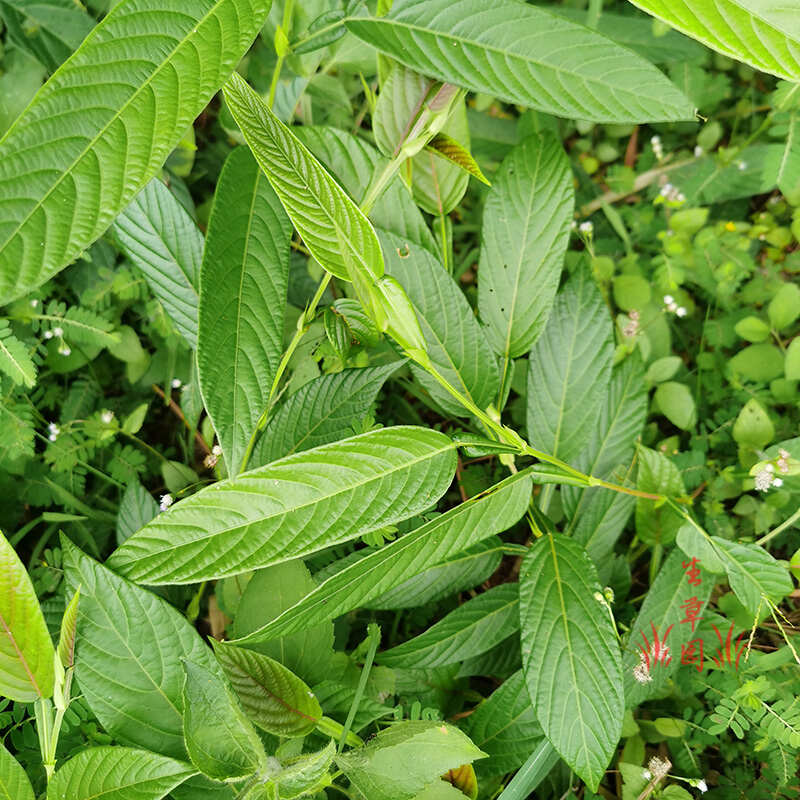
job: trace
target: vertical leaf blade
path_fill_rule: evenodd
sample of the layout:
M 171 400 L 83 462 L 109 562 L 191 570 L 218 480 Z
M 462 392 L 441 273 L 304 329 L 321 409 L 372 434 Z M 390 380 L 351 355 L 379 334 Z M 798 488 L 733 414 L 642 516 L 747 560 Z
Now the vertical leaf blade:
M 45 85 L 0 142 L 0 303 L 7 303 L 37 287 L 69 263 L 106 230 L 111 221 L 147 183 L 250 46 L 268 15 L 269 0 L 196 0 L 190 6 L 180 0 L 139 0 L 117 4 Z
M 558 286 L 569 236 L 569 227 L 574 207 L 574 194 L 570 164 L 560 142 L 552 133 L 532 135 L 515 147 L 502 163 L 486 201 L 483 219 L 483 236 L 480 256 L 478 309 L 492 347 L 506 360 L 520 356 L 529 350 L 545 326 Z
M 279 201 L 247 148 L 237 148 L 228 158 L 220 176 L 209 224 L 202 268 L 197 359 L 201 391 L 224 455 L 229 475 L 237 473 L 259 417 L 266 407 L 282 350 L 292 226 Z
M 5 800 L 35 800 L 32 787 L 24 769 L 2 744 L 0 744 L 0 799 Z
M 621 735 L 624 704 L 621 656 L 608 610 L 595 596 L 601 593 L 595 569 L 580 545 L 562 536 L 546 535 L 535 542 L 524 559 L 520 576 L 520 608 L 523 667 L 529 692 L 545 735 L 564 759 L 595 792 Z

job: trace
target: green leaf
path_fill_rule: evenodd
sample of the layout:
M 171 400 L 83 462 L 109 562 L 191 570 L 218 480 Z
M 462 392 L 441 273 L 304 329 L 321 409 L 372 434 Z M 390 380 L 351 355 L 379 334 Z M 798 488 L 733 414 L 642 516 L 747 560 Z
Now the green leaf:
M 214 664 L 213 656 L 185 617 L 161 598 L 125 580 L 84 554 L 64 537 L 62 541 L 64 570 L 68 590 L 74 592 L 81 586 L 81 597 L 78 609 L 78 638 L 76 660 L 76 677 L 84 697 L 103 728 L 117 740 L 177 758 L 185 758 L 182 723 L 184 675 L 180 659 L 186 658 L 211 668 Z
M 543 732 L 532 706 L 522 670 L 518 670 L 485 700 L 476 709 L 467 719 L 465 731 L 479 748 L 488 754 L 489 759 L 478 764 L 477 769 L 480 777 L 499 775 L 515 770 L 522 765 L 543 737 Z
M 635 498 L 626 494 L 610 491 L 593 493 L 582 507 L 580 513 L 575 515 L 564 532 L 570 535 L 583 546 L 590 557 L 598 566 L 611 553 L 616 542 L 623 531 L 635 504 Z
M 701 584 L 697 586 L 690 585 L 683 564 L 687 559 L 683 552 L 676 548 L 667 557 L 647 593 L 628 637 L 623 658 L 626 708 L 634 708 L 643 702 L 662 693 L 680 667 L 682 649 L 692 638 L 698 638 L 699 632 L 692 631 L 690 622 L 680 623 L 685 617 L 685 609 L 680 607 L 689 599 L 695 597 L 701 602 L 698 615 L 702 615 L 715 581 L 701 574 Z M 641 654 L 639 648 L 648 652 L 654 643 L 653 627 L 668 648 L 672 659 L 668 664 L 651 662 L 650 681 L 641 683 L 636 680 L 633 670 L 640 662 Z M 699 557 L 699 553 L 693 553 L 691 557 Z M 683 669 L 692 669 L 687 664 Z
M 739 375 L 747 380 L 766 383 L 782 375 L 784 371 L 784 355 L 775 345 L 764 343 L 751 345 L 741 350 L 728 361 L 728 369 L 735 375 Z
M 733 439 L 739 444 L 760 450 L 766 447 L 775 437 L 775 428 L 763 406 L 754 398 L 750 398 L 742 408 L 733 426 L 732 433 Z
M 48 785 L 47 800 L 94 800 L 101 797 L 111 800 L 161 800 L 172 790 L 197 772 L 191 765 L 144 750 L 108 746 L 87 748 L 72 758 L 59 768 Z
M 797 205 L 800 201 L 800 114 L 794 113 L 788 118 L 786 133 L 786 137 L 782 152 L 776 163 L 768 163 L 765 169 L 776 174 L 777 178 L 776 182 L 780 191 L 792 205 Z
M 115 220 L 113 230 L 124 253 L 143 274 L 148 284 L 179 332 L 194 350 L 197 346 L 198 315 L 200 272 L 203 255 L 203 237 L 196 224 L 175 196 L 160 179 L 152 179 Z
M 145 0 L 117 4 L 74 54 L 46 84 L 0 142 L 0 304 L 5 304 L 37 287 L 69 263 L 106 230 L 113 219 L 148 182 L 250 46 L 265 20 L 270 6 L 268 0 L 198 0 L 189 6 L 178 0 Z
M 602 478 L 609 478 L 621 464 L 627 465 L 633 457 L 634 447 L 644 425 L 648 407 L 648 390 L 641 360 L 636 356 L 631 356 L 612 370 L 612 376 L 605 399 L 601 402 L 591 435 L 584 450 L 576 457 L 574 466 L 584 472 Z M 583 489 L 567 486 L 562 488 L 564 506 L 568 513 L 574 516 L 582 512 L 593 495 L 607 490 L 593 489 Z
M 660 452 L 641 446 L 638 449 L 639 466 L 637 480 L 637 489 L 644 492 L 682 498 L 685 492 L 680 472 L 676 464 Z M 637 497 L 635 518 L 637 535 L 645 542 L 651 545 L 657 544 L 668 545 L 673 542 L 678 530 L 684 522 L 684 517 L 671 506 L 656 500 Z
M 749 342 L 755 343 L 764 341 L 769 338 L 770 330 L 770 326 L 760 318 L 755 316 L 747 316 L 736 323 L 734 329 L 737 335 Z
M 519 597 L 516 583 L 506 583 L 494 587 L 464 603 L 421 634 L 379 654 L 376 659 L 379 663 L 391 667 L 425 668 L 454 663 L 486 652 L 515 632 L 519 626 Z
M 768 306 L 768 315 L 773 328 L 777 331 L 781 331 L 789 327 L 800 315 L 800 287 L 793 283 L 783 283 L 774 295 Z
M 317 585 L 301 558 L 257 571 L 247 585 L 242 596 L 235 614 L 233 631 L 234 637 L 245 637 L 250 633 L 263 627 L 315 589 Z M 274 659 L 309 683 L 314 684 L 329 677 L 330 662 L 333 657 L 334 632 L 332 622 L 324 622 L 287 637 L 251 645 L 253 649 Z
M 110 558 L 108 564 L 133 580 L 149 583 L 188 583 L 227 576 L 301 557 L 416 515 L 436 502 L 448 488 L 456 468 L 454 446 L 446 435 L 430 429 L 400 426 L 378 430 L 294 455 L 203 489 L 172 507 L 127 540 Z
M 363 603 L 364 607 L 371 609 L 392 609 L 415 608 L 439 601 L 446 597 L 479 585 L 489 578 L 499 566 L 502 557 L 503 543 L 495 536 L 477 543 L 461 553 L 445 559 L 415 576 L 411 577 L 392 589 L 382 594 L 374 600 Z
M 665 381 L 658 386 L 654 395 L 655 404 L 669 421 L 682 430 L 690 430 L 696 424 L 697 418 L 695 403 L 691 390 L 685 384 L 673 381 Z
M 260 415 L 267 407 L 272 385 L 283 350 L 284 314 L 288 282 L 290 244 L 292 227 L 277 197 L 264 177 L 251 153 L 245 148 L 237 148 L 228 158 L 220 176 L 209 223 L 202 268 L 197 360 L 201 392 L 222 448 L 229 474 L 237 474 Z
M 370 222 L 313 155 L 271 111 L 252 88 L 235 73 L 225 87 L 226 101 L 249 146 L 311 254 L 326 269 L 336 276 L 348 280 L 354 270 L 360 275 L 373 279 L 383 276 L 384 266 L 380 245 Z
M 0 800 L 35 800 L 33 789 L 23 768 L 0 742 Z
M 294 130 L 298 137 L 336 179 L 354 201 L 359 202 L 376 173 L 380 172 L 388 163 L 373 146 L 349 133 L 329 127 L 304 127 Z M 390 231 L 410 244 L 417 244 L 436 255 L 439 250 L 422 214 L 415 204 L 402 180 L 395 176 L 375 203 L 369 217 L 376 230 Z
M 134 533 L 153 519 L 159 511 L 159 506 L 141 483 L 134 481 L 128 485 L 122 497 L 119 508 L 116 525 L 116 538 L 117 544 L 121 544 Z
M 595 568 L 580 545 L 562 536 L 546 535 L 535 542 L 523 560 L 520 576 L 520 611 L 523 666 L 529 693 L 545 735 L 571 768 L 595 791 L 621 736 L 624 702 L 621 657 L 609 609 L 601 593 Z
M 542 739 L 519 770 L 500 795 L 497 800 L 528 800 L 530 794 L 547 776 L 559 761 L 559 755 L 548 740 Z
M 397 361 L 387 365 L 357 369 L 346 369 L 339 373 L 323 375 L 306 383 L 288 398 L 273 415 L 254 452 L 252 463 L 259 466 L 286 456 L 338 440 L 352 431 L 367 415 L 383 383 L 401 366 L 402 362 Z
M 325 748 L 315 753 L 304 755 L 274 776 L 273 780 L 277 784 L 281 800 L 291 800 L 298 797 L 306 797 L 314 793 L 314 788 L 326 783 L 329 770 L 336 752 L 335 743 L 331 740 Z
M 220 663 L 238 696 L 247 715 L 258 727 L 274 735 L 284 737 L 304 737 L 312 731 L 323 714 L 318 701 L 305 683 L 284 666 L 263 654 L 224 643 L 214 642 L 215 652 Z
M 33 586 L 26 570 L 13 548 L 0 531 L 0 572 L 3 576 L 0 597 L 0 694 L 16 702 L 26 703 L 52 696 L 54 684 L 54 648 Z
M 208 777 L 223 781 L 250 776 L 265 764 L 266 756 L 262 742 L 232 691 L 216 671 L 212 671 L 205 666 L 184 659 L 185 682 L 183 690 L 183 730 L 187 750 L 193 764 Z
M 485 756 L 459 729 L 445 723 L 418 721 L 406 721 L 383 730 L 363 747 L 336 757 L 336 763 L 359 791 L 371 800 L 406 800 L 413 798 L 431 782 L 447 771 Z
M 785 361 L 785 375 L 788 380 L 800 380 L 800 337 L 796 337 L 790 344 L 786 352 Z
M 347 20 L 347 28 L 377 49 L 420 72 L 502 100 L 560 116 L 603 122 L 637 122 L 694 118 L 689 101 L 649 62 L 594 32 L 540 9 L 512 0 L 497 0 L 489 6 L 477 0 L 396 0 L 389 15 L 379 18 L 355 17 Z M 596 53 L 596 58 L 583 59 L 584 52 Z
M 484 210 L 480 259 L 478 308 L 492 348 L 506 359 L 519 357 L 529 350 L 545 327 L 558 286 L 567 245 L 574 204 L 571 166 L 560 142 L 552 133 L 533 134 L 513 149 L 502 163 L 486 201 Z M 586 303 L 593 303 L 594 297 L 587 283 L 584 290 Z M 599 325 L 594 312 L 590 317 Z
M 13 335 L 9 321 L 4 319 L 0 321 L 0 370 L 10 377 L 13 382 L 30 388 L 35 385 L 37 372 L 27 346 Z
M 793 586 L 788 570 L 773 558 L 764 548 L 754 544 L 736 542 L 716 537 L 711 537 L 712 541 L 723 554 L 723 561 L 731 588 L 744 607 L 754 615 L 764 611 L 768 605 L 767 601 L 776 604 L 792 591 Z
M 496 399 L 500 381 L 496 360 L 464 294 L 438 260 L 421 247 L 412 247 L 392 234 L 381 232 L 380 238 L 384 247 L 387 273 L 399 281 L 404 288 L 414 307 L 425 338 L 428 357 L 449 382 L 474 401 L 479 408 L 485 408 Z M 413 365 L 414 374 L 444 411 L 455 416 L 466 416 L 470 413 L 457 402 L 424 370 Z
M 262 641 L 295 632 L 320 621 L 331 619 L 366 604 L 442 560 L 508 528 L 519 520 L 527 507 L 531 489 L 530 478 L 524 471 L 495 486 L 482 496 L 471 499 L 389 544 L 326 580 L 300 602 L 272 622 L 247 637 L 242 643 Z
M 717 574 L 725 573 L 724 556 L 718 550 L 711 539 L 691 524 L 687 523 L 680 528 L 676 537 L 676 544 L 690 559 L 695 558 L 702 569 Z
M 758 69 L 795 82 L 800 81 L 800 23 L 795 9 L 789 4 L 768 0 L 630 0 L 633 4 L 725 55 L 752 65 Z
M 531 352 L 528 364 L 527 415 L 528 436 L 533 446 L 571 463 L 584 449 L 591 435 L 599 407 L 611 379 L 612 327 L 607 308 L 589 270 L 581 270 L 567 284 L 556 300 L 552 315 Z M 557 283 L 560 262 L 555 277 Z
M 444 132 L 440 132 L 433 137 L 426 147 L 462 169 L 486 185 L 491 185 L 472 155 L 464 146 Z
M 52 72 L 62 64 L 79 46 L 93 26 L 93 21 L 83 8 L 71 0 L 1 0 L 0 13 L 6 23 L 8 39 L 18 46 L 29 51 Z
M 66 670 L 75 665 L 75 649 L 77 637 L 78 607 L 80 599 L 80 587 L 74 593 L 63 614 L 57 651 L 60 662 Z

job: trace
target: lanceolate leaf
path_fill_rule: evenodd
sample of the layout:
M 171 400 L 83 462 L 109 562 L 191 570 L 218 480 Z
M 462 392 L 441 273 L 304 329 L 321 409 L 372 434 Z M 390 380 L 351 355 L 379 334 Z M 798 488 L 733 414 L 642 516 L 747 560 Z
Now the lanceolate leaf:
M 265 410 L 282 351 L 290 246 L 292 227 L 278 199 L 247 148 L 239 148 L 230 155 L 220 176 L 208 229 L 202 269 L 197 362 L 204 403 L 214 425 L 230 475 L 237 473 L 260 414 Z
M 532 706 L 522 669 L 512 675 L 479 706 L 467 719 L 465 730 L 475 744 L 488 754 L 489 758 L 478 763 L 477 770 L 481 776 L 501 775 L 516 769 L 523 763 L 543 737 L 543 732 Z
M 771 73 L 795 82 L 800 81 L 800 17 L 792 4 L 768 0 L 630 0 L 633 4 L 727 56 L 747 63 L 762 71 Z
M 23 768 L 1 743 L 0 746 L 0 800 L 35 800 L 33 790 L 29 780 Z
M 464 603 L 421 634 L 378 655 L 377 660 L 382 664 L 392 667 L 424 668 L 459 662 L 487 651 L 516 631 L 519 625 L 519 597 L 516 583 L 507 583 L 496 586 Z
M 468 149 L 447 134 L 443 132 L 436 135 L 426 147 L 456 165 L 487 185 L 491 185 Z
M 640 435 L 646 418 L 648 403 L 648 393 L 641 360 L 634 354 L 612 370 L 612 376 L 605 399 L 601 401 L 592 432 L 584 449 L 576 458 L 574 466 L 586 473 L 602 478 L 607 478 L 622 464 L 626 465 L 632 460 L 636 441 Z M 593 494 L 603 490 L 565 486 L 562 490 L 565 509 L 572 515 L 581 513 Z
M 188 583 L 226 576 L 296 558 L 410 517 L 430 507 L 448 488 L 456 467 L 453 443 L 438 431 L 412 427 L 396 427 L 378 430 L 298 454 L 209 487 L 180 502 L 128 539 L 111 557 L 108 564 L 131 579 L 147 583 Z
M 256 465 L 265 464 L 287 455 L 316 447 L 342 438 L 364 419 L 384 381 L 403 364 L 399 361 L 384 366 L 359 369 L 347 369 L 339 373 L 324 375 L 310 381 L 289 397 L 272 417 L 254 452 L 252 463 Z
M 246 714 L 258 726 L 269 733 L 284 737 L 301 737 L 310 733 L 322 716 L 322 710 L 317 699 L 306 684 L 280 663 L 260 653 L 231 645 L 215 642 L 214 646 L 217 657 L 239 698 Z
M 681 622 L 685 617 L 685 610 L 680 606 L 694 596 L 699 602 L 697 614 L 701 618 L 715 581 L 702 573 L 700 586 L 689 586 L 683 563 L 687 561 L 686 557 L 677 547 L 664 562 L 641 607 L 627 640 L 623 662 L 623 673 L 627 708 L 633 708 L 648 699 L 658 695 L 678 669 L 692 669 L 690 665 L 680 666 L 682 649 L 690 639 L 698 638 L 699 632 L 694 633 L 690 622 Z M 652 663 L 649 671 L 650 681 L 640 682 L 635 678 L 633 670 L 641 662 L 641 650 L 648 652 L 654 645 L 654 628 L 661 642 L 665 642 L 671 656 L 669 663 Z
M 82 692 L 92 711 L 106 730 L 119 741 L 181 759 L 185 759 L 182 724 L 184 674 L 180 658 L 187 658 L 211 668 L 214 664 L 212 655 L 186 618 L 161 598 L 128 582 L 87 556 L 63 537 L 65 578 L 70 591 L 81 590 L 78 612 L 78 638 L 76 654 L 76 676 Z
M 574 771 L 595 791 L 621 735 L 624 704 L 621 657 L 609 610 L 602 597 L 595 569 L 580 545 L 562 536 L 545 535 L 535 542 L 524 559 L 520 576 L 520 609 L 523 667 L 529 692 L 540 723 L 548 739 Z
M 216 670 L 212 671 L 205 666 L 184 659 L 183 664 L 186 676 L 183 692 L 184 707 L 183 722 L 185 743 L 192 762 L 203 774 L 218 780 L 227 780 L 246 777 L 255 773 L 266 762 L 266 755 L 261 740 L 245 714 L 233 692 Z
M 484 210 L 482 247 L 480 256 L 478 309 L 492 347 L 506 359 L 518 357 L 528 351 L 545 326 L 560 278 L 574 205 L 574 194 L 570 164 L 560 143 L 552 133 L 529 136 L 507 156 L 497 173 Z
M 614 545 L 621 534 L 635 506 L 635 500 L 633 496 L 617 492 L 606 491 L 593 493 L 581 509 L 581 513 L 575 515 L 565 532 L 582 544 L 593 561 L 598 565 L 613 549 Z
M 108 228 L 109 224 L 156 172 L 194 119 L 229 75 L 259 32 L 269 10 L 269 0 L 197 0 L 189 5 L 181 0 L 141 0 L 117 4 L 74 54 L 46 84 L 0 142 L 0 305 L 27 293 L 68 264 Z
M 197 772 L 191 765 L 147 751 L 115 746 L 89 748 L 75 756 L 58 769 L 48 786 L 47 800 L 93 800 L 107 797 L 111 800 L 161 800 L 173 789 Z
M 197 347 L 198 305 L 198 291 L 203 250 L 203 237 L 195 223 L 177 199 L 160 179 L 152 179 L 114 222 L 114 232 L 124 252 L 143 274 L 153 293 L 157 297 L 177 329 L 193 349 Z
M 490 96 L 564 117 L 600 121 L 633 122 L 692 118 L 692 105 L 657 69 L 639 56 L 584 27 L 516 0 L 498 0 L 488 5 L 480 0 L 396 0 L 389 15 L 380 18 L 352 17 L 346 24 L 355 35 L 415 70 Z M 587 51 L 596 54 L 591 60 L 582 57 Z
M 485 408 L 495 400 L 499 387 L 499 375 L 496 362 L 484 335 L 465 296 L 438 260 L 427 251 L 417 247 L 409 247 L 407 243 L 388 233 L 381 233 L 381 241 L 384 246 L 388 274 L 397 279 L 404 288 L 415 308 L 426 342 L 428 356 L 440 372 L 463 393 L 472 398 L 480 408 Z M 414 367 L 415 374 L 442 409 L 455 416 L 466 416 L 470 413 L 443 389 L 424 370 Z
M 272 185 L 311 254 L 328 270 L 338 277 L 349 280 L 352 270 L 375 279 L 384 273 L 382 253 L 375 232 L 365 216 L 310 152 L 271 111 L 252 88 L 235 73 L 225 88 L 226 101 L 256 159 Z
M 531 488 L 530 479 L 523 471 L 499 484 L 489 493 L 466 502 L 409 533 L 326 580 L 304 599 L 272 622 L 247 637 L 242 643 L 267 640 L 300 630 L 316 622 L 334 618 L 364 604 L 447 557 L 508 528 L 520 519 L 528 503 Z
M 4 535 L 0 532 L 0 573 L 2 577 L 2 590 L 0 594 L 0 695 L 15 701 L 25 703 L 52 696 L 54 684 L 54 648 L 34 589 L 25 567 Z
M 611 378 L 612 328 L 607 307 L 588 270 L 581 270 L 568 283 L 557 299 L 551 316 L 542 334 L 530 352 L 527 397 L 527 422 L 529 439 L 535 447 L 570 463 L 584 450 L 597 417 L 597 410 L 606 392 Z

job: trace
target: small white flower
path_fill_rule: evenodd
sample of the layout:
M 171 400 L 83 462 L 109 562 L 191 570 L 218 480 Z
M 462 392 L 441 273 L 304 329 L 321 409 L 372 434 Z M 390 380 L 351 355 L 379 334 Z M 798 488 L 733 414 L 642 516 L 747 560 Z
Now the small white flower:
M 652 682 L 652 677 L 645 661 L 640 661 L 640 663 L 633 668 L 632 673 L 636 681 L 641 684 Z
M 206 455 L 204 459 L 204 465 L 207 469 L 211 469 L 215 467 L 218 461 L 218 456 L 212 452 Z
M 48 437 L 49 441 L 54 442 L 56 441 L 58 437 L 57 436 L 56 434 L 50 434 Z
M 740 171 L 744 171 L 747 169 L 748 165 L 745 161 L 739 161 L 737 162 L 737 166 L 739 170 Z
M 160 501 L 160 509 L 162 512 L 167 510 L 174 502 L 173 498 L 171 494 L 166 494 L 161 496 Z
M 699 145 L 696 145 L 694 149 L 694 155 L 697 159 L 698 158 L 702 156 L 704 152 L 703 148 Z
M 572 220 L 571 225 L 571 230 L 573 231 L 577 231 L 578 227 L 578 224 L 576 220 Z
M 652 774 L 649 769 L 645 768 L 642 771 L 642 778 L 649 781 L 652 777 Z
M 60 347 L 58 351 L 61 355 L 65 356 L 65 357 L 70 355 L 71 354 L 71 350 L 69 346 L 65 345 L 61 347 Z
M 705 780 L 706 779 L 702 779 L 698 781 L 697 780 L 696 787 L 703 793 L 707 792 L 708 788 L 707 784 Z
M 674 193 L 675 187 L 670 183 L 666 183 L 661 189 L 660 194 L 664 197 L 668 197 Z
M 755 489 L 761 492 L 766 492 L 772 486 L 773 478 L 772 474 L 767 469 L 761 469 L 755 476 Z
M 664 304 L 666 305 L 670 305 L 674 303 L 674 299 L 673 296 L 669 295 L 664 295 L 663 300 Z
M 583 234 L 587 236 L 593 234 L 593 223 L 590 221 L 584 221 L 579 226 L 579 231 Z
M 680 192 L 679 191 L 675 197 L 675 201 L 678 202 L 682 203 L 686 201 L 686 198 L 684 193 Z
M 56 441 L 60 432 L 60 427 L 55 423 L 50 423 L 48 426 L 48 439 L 52 442 Z
M 775 477 L 777 478 L 773 478 L 772 482 L 772 486 L 778 488 L 782 486 L 784 481 L 780 478 Z
M 47 341 L 48 340 L 53 338 L 53 334 L 52 331 L 48 330 L 44 332 L 44 337 Z
M 675 312 L 678 317 L 685 317 L 688 313 L 686 308 L 681 306 L 677 308 Z
M 115 414 L 110 410 L 106 409 L 101 412 L 101 421 L 107 425 L 111 423 Z
M 656 147 L 661 144 L 661 140 L 659 135 L 653 135 L 650 141 L 652 146 Z
M 30 302 L 31 307 L 35 308 L 38 307 L 39 301 L 38 299 L 32 299 Z
M 181 387 L 182 386 L 182 382 L 178 378 L 174 378 L 171 383 L 172 387 L 172 388 L 177 389 Z
M 63 330 L 61 327 L 57 326 L 57 327 L 53 328 L 53 335 L 59 338 L 63 336 Z
M 648 768 L 652 773 L 655 778 L 659 779 L 666 777 L 672 765 L 668 759 L 663 759 L 657 756 L 653 756 L 648 763 Z
M 218 456 L 222 455 L 222 450 L 221 445 L 217 444 L 212 447 L 212 454 Z

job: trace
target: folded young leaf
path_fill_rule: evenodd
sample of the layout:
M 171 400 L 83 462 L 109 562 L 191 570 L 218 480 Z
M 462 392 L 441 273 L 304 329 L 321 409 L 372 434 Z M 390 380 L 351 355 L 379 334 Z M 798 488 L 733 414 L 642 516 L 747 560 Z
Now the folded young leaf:
M 187 658 L 211 668 L 215 667 L 213 655 L 183 615 L 161 598 L 125 580 L 84 554 L 66 538 L 62 537 L 63 563 L 67 587 L 72 593 L 81 587 L 78 609 L 78 636 L 76 652 L 76 677 L 84 697 L 105 730 L 117 740 L 181 759 L 186 759 L 182 723 L 184 674 L 180 658 Z
M 422 428 L 401 426 L 382 429 L 294 455 L 211 486 L 173 506 L 127 540 L 109 559 L 110 567 L 142 583 L 188 583 L 227 576 L 303 556 L 397 522 L 429 508 L 447 490 L 456 468 L 454 445 L 443 433 Z
M 519 629 L 519 596 L 516 583 L 506 583 L 494 587 L 464 603 L 419 635 L 379 654 L 375 659 L 381 664 L 391 667 L 425 668 L 460 662 L 465 659 L 484 653 Z
M 384 267 L 380 244 L 368 219 L 302 143 L 271 111 L 256 92 L 238 74 L 234 74 L 224 89 L 226 101 L 256 159 L 275 190 L 289 217 L 312 255 L 326 269 L 339 278 L 350 280 L 353 269 L 370 281 L 383 275 Z
M 228 644 L 215 642 L 214 647 L 217 658 L 238 696 L 247 715 L 258 727 L 274 735 L 284 737 L 304 737 L 312 731 L 323 714 L 318 701 L 307 685 L 283 665 L 263 654 Z
M 538 448 L 570 464 L 583 452 L 591 436 L 599 408 L 610 382 L 613 351 L 612 327 L 607 308 L 590 272 L 585 268 L 573 276 L 557 298 L 551 315 L 541 335 L 530 353 L 527 389 L 527 420 L 529 441 Z M 560 259 L 556 271 L 556 281 L 561 268 Z
M 270 7 L 270 0 L 194 0 L 190 5 L 181 0 L 144 0 L 117 4 L 77 50 L 51 78 L 0 141 L 0 305 L 28 293 L 72 261 L 107 229 L 114 218 L 152 177 L 247 50 L 263 25 Z
M 636 6 L 727 56 L 744 62 L 764 71 L 795 82 L 800 81 L 800 15 L 794 5 L 773 0 L 629 0 Z
M 0 796 L 7 800 L 35 800 L 33 789 L 24 769 L 21 765 L 0 742 Z
M 398 539 L 326 580 L 300 602 L 285 612 L 277 619 L 238 642 L 243 644 L 271 639 L 300 630 L 316 622 L 335 618 L 368 602 L 447 557 L 508 528 L 520 519 L 528 504 L 531 489 L 530 478 L 525 472 L 520 472 L 493 487 L 488 493 L 462 504 Z
M 3 577 L 3 585 L 0 594 L 0 694 L 17 702 L 27 703 L 52 696 L 54 684 L 54 663 L 55 651 L 33 586 L 26 570 L 13 548 L 0 531 L 0 573 Z
M 144 276 L 152 292 L 159 300 L 178 331 L 194 350 L 197 346 L 200 271 L 203 254 L 203 237 L 196 224 L 175 196 L 160 179 L 155 178 L 140 192 L 114 222 L 113 231 L 123 251 Z
M 47 800 L 93 800 L 100 797 L 112 797 L 116 800 L 161 800 L 173 789 L 198 771 L 190 765 L 149 751 L 116 746 L 94 747 L 84 750 L 65 763 L 59 768 L 48 785 Z
M 266 408 L 275 374 L 282 354 L 292 226 L 278 199 L 249 150 L 238 147 L 228 158 L 220 176 L 209 224 L 202 268 L 197 360 L 201 392 L 216 432 L 230 475 L 237 474 L 259 417 Z
M 479 0 L 395 0 L 389 15 L 381 17 L 351 17 L 346 24 L 356 36 L 417 71 L 493 97 L 560 116 L 603 122 L 634 122 L 693 119 L 693 110 L 689 100 L 649 62 L 594 31 L 517 0 L 497 0 L 489 5 Z M 594 53 L 591 59 L 583 57 L 586 52 Z
M 266 763 L 266 754 L 260 738 L 245 714 L 236 696 L 217 670 L 211 670 L 205 666 L 184 659 L 185 682 L 183 689 L 183 725 L 186 747 L 192 762 L 202 773 L 214 779 L 224 781 L 251 776 Z
M 522 564 L 519 590 L 523 667 L 529 692 L 538 718 L 547 738 L 572 769 L 595 791 L 620 738 L 624 711 L 624 700 L 621 656 L 609 610 L 600 590 L 595 568 L 581 546 L 563 536 L 546 535 L 534 542 Z

